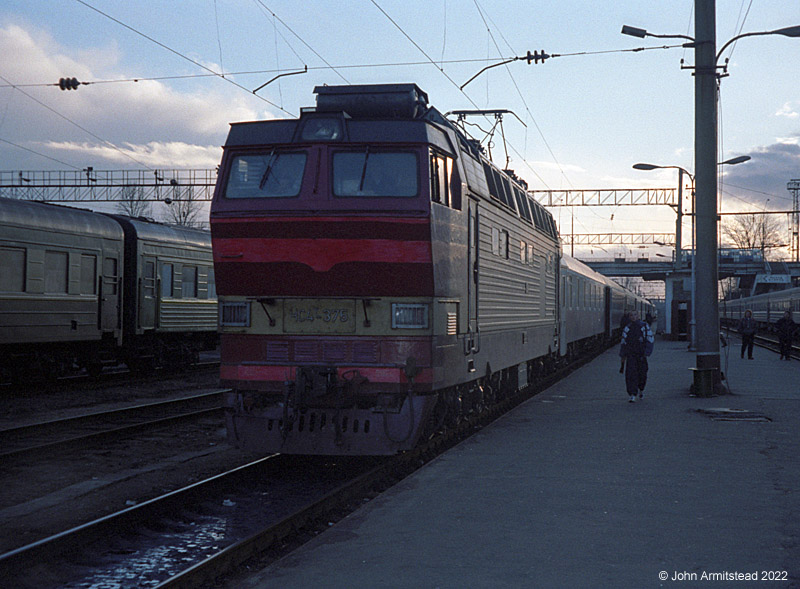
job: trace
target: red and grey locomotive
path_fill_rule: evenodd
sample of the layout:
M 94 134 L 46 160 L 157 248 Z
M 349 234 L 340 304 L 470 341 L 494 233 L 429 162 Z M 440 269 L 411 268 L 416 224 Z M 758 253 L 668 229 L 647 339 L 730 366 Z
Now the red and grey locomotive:
M 318 87 L 316 108 L 303 110 L 298 119 L 233 123 L 227 138 L 211 212 L 212 243 L 220 303 L 221 383 L 232 388 L 225 401 L 229 437 L 239 446 L 256 451 L 310 454 L 391 454 L 414 447 L 422 435 L 526 384 L 560 355 L 559 300 L 560 239 L 552 216 L 529 196 L 516 176 L 492 165 L 475 142 L 427 102 L 427 96 L 414 84 Z M 598 302 L 596 312 L 607 316 L 599 337 L 607 334 L 612 306 Z M 602 283 L 596 293 L 610 299 L 612 287 Z

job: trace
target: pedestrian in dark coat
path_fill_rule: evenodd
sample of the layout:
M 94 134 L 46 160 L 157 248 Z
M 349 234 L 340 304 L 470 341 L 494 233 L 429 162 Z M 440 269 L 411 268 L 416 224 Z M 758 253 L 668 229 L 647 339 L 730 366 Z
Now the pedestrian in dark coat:
M 798 326 L 793 320 L 791 311 L 785 311 L 783 317 L 776 322 L 779 339 L 781 359 L 791 360 L 790 356 L 791 352 L 793 338 L 797 330 Z
M 620 331 L 621 335 L 624 329 L 628 325 L 630 321 L 631 311 L 626 309 L 622 315 L 619 325 Z M 625 358 L 621 356 L 621 360 L 619 372 L 624 374 L 625 366 Z
M 749 359 L 753 359 L 753 351 L 755 334 L 758 326 L 752 316 L 752 310 L 746 310 L 743 318 L 739 321 L 738 330 L 742 338 L 741 357 L 743 359 L 746 350 Z
M 625 363 L 625 371 L 626 389 L 629 396 L 629 402 L 635 402 L 637 396 L 642 399 L 647 380 L 648 364 L 647 357 L 651 355 L 654 347 L 654 337 L 649 325 L 640 319 L 637 311 L 632 311 L 630 315 L 630 321 L 623 330 L 619 355 Z

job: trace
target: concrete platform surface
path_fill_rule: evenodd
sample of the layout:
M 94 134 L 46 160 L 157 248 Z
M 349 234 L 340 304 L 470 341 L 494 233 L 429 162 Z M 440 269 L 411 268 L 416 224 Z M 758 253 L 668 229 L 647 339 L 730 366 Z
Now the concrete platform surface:
M 644 400 L 629 404 L 615 348 L 430 463 L 296 551 L 236 586 L 279 588 L 696 587 L 800 587 L 800 363 L 780 361 L 777 354 L 757 349 L 754 360 L 740 360 L 738 345 L 722 360 L 733 394 L 709 399 L 689 397 L 690 371 L 697 361 L 684 342 L 657 341 Z M 697 410 L 732 409 L 712 416 Z

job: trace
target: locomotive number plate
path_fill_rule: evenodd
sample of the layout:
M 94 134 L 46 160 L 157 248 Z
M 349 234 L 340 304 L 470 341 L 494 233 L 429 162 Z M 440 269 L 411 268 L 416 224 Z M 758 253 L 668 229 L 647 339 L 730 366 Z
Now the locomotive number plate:
M 284 310 L 284 331 L 288 333 L 353 333 L 355 329 L 355 301 L 351 299 L 329 300 L 304 299 L 286 300 Z

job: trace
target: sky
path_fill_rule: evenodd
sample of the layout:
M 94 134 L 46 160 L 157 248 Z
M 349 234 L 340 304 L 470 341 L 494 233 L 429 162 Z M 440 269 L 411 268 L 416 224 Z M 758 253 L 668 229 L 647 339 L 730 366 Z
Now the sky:
M 219 162 L 229 122 L 297 116 L 301 107 L 313 106 L 315 85 L 415 82 L 441 112 L 463 109 L 509 109 L 503 123 L 511 167 L 535 190 L 672 188 L 678 184 L 676 170 L 638 171 L 631 168 L 636 161 L 694 169 L 694 104 L 693 49 L 680 48 L 681 39 L 635 38 L 619 33 L 625 24 L 657 34 L 693 36 L 694 20 L 692 0 L 618 0 L 614 2 L 579 0 L 220 0 L 115 2 L 108 0 L 5 0 L 0 7 L 0 171 L 162 169 L 213 169 Z M 800 177 L 800 39 L 771 35 L 741 39 L 722 58 L 731 58 L 720 91 L 719 160 L 741 155 L 752 156 L 748 163 L 724 167 L 719 210 L 730 212 L 792 209 L 788 180 Z M 563 233 L 617 233 L 674 233 L 676 214 L 668 207 L 556 207 L 553 211 Z M 717 0 L 717 48 L 740 33 L 771 30 L 800 24 L 800 3 L 796 0 Z M 460 89 L 482 67 L 529 52 L 542 51 L 555 56 L 539 64 L 519 60 L 486 71 Z M 635 245 L 592 248 L 590 255 L 638 255 Z M 61 91 L 56 84 L 61 76 L 91 83 L 72 91 Z M 492 154 L 496 163 L 506 168 L 502 137 L 495 135 Z M 300 72 L 280 79 L 252 92 L 279 73 Z M 647 254 L 670 252 L 650 245 Z

